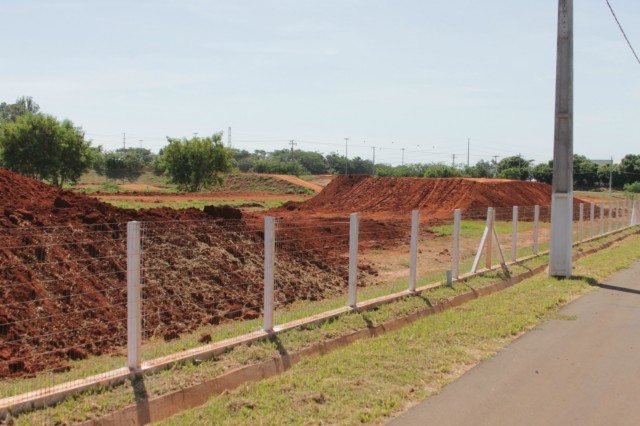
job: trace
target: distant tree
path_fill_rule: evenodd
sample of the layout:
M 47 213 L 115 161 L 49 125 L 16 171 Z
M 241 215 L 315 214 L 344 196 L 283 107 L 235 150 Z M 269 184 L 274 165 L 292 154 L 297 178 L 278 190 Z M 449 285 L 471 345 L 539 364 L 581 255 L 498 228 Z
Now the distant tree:
M 1 126 L 0 137 L 4 165 L 10 169 L 29 177 L 46 180 L 57 186 L 62 186 L 66 183 L 75 183 L 82 173 L 90 169 L 96 157 L 97 151 L 91 148 L 91 143 L 84 140 L 84 133 L 80 127 L 75 127 L 71 121 L 65 120 L 61 123 L 52 115 L 26 113 L 17 117 L 15 122 L 6 122 Z
M 574 154 L 573 157 L 573 185 L 577 188 L 588 189 L 595 188 L 598 184 L 598 164 L 586 158 L 585 156 Z
M 624 156 L 620 163 L 620 172 L 624 175 L 623 178 L 625 183 L 634 183 L 640 179 L 640 155 L 628 154 Z
M 252 170 L 257 173 L 283 174 L 299 176 L 308 173 L 298 161 L 281 161 L 273 159 L 266 159 L 264 160 L 259 160 L 255 162 Z
M 516 156 L 506 157 L 499 161 L 496 166 L 497 178 L 510 179 L 526 180 L 530 179 L 531 171 L 530 165 L 533 160 L 527 160 L 519 155 Z
M 171 182 L 176 184 L 180 190 L 194 192 L 222 182 L 221 174 L 230 171 L 234 164 L 232 150 L 223 146 L 221 132 L 210 137 L 202 138 L 196 137 L 189 139 L 181 139 L 167 138 L 169 143 L 163 150 L 163 161 L 165 168 L 165 173 L 169 175 Z
M 100 159 L 94 166 L 94 170 L 100 175 L 104 175 L 110 179 L 125 179 L 130 181 L 134 181 L 139 178 L 142 174 L 146 165 L 143 157 L 139 155 L 133 150 L 123 150 L 121 149 L 114 152 L 109 152 L 102 154 Z
M 31 97 L 22 97 L 17 99 L 14 104 L 0 103 L 0 124 L 4 123 L 15 122 L 18 117 L 28 114 L 35 114 L 39 113 L 40 108 Z
M 552 175 L 553 177 L 551 162 L 547 163 L 541 163 L 533 167 L 531 174 L 536 181 L 539 182 L 550 184 L 552 183 Z
M 293 156 L 294 160 L 298 161 L 310 174 L 325 174 L 329 173 L 329 166 L 325 158 L 321 153 L 315 152 L 296 150 Z
M 474 178 L 490 178 L 494 177 L 495 171 L 495 164 L 484 160 L 480 160 L 474 165 L 469 167 L 465 166 L 463 169 L 464 174 Z
M 460 177 L 464 177 L 464 174 L 461 170 L 447 165 L 435 164 L 429 166 L 426 170 L 424 176 L 426 178 L 445 178 Z
M 625 176 L 620 169 L 620 165 L 616 164 L 600 164 L 597 172 L 599 185 L 607 189 L 611 178 L 612 187 L 617 188 L 622 188 L 625 183 Z

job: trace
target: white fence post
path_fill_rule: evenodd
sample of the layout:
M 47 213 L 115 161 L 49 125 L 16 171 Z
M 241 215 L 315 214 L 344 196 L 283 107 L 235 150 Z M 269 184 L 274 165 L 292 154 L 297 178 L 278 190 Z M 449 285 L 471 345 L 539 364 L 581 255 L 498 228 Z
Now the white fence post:
M 461 209 L 454 209 L 454 222 L 453 245 L 453 256 L 452 275 L 453 279 L 458 279 L 459 277 L 460 246 L 460 239 L 461 217 Z
M 417 261 L 418 241 L 419 219 L 419 210 L 412 210 L 411 238 L 410 268 L 409 286 L 408 290 L 412 292 L 416 290 L 417 275 Z
M 486 243 L 486 253 L 485 266 L 487 270 L 491 270 L 492 266 L 493 244 L 493 235 L 495 223 L 495 208 L 489 208 L 487 214 L 487 225 L 488 233 Z
M 584 203 L 580 203 L 579 206 L 579 219 L 578 242 L 582 242 L 584 238 L 584 223 L 583 219 L 584 213 Z
M 274 283 L 275 261 L 275 218 L 268 216 L 264 218 L 264 305 L 263 309 L 264 321 L 264 331 L 271 332 L 274 328 Z
M 141 336 L 142 332 L 141 315 L 141 249 L 140 222 L 135 221 L 127 222 L 127 351 L 128 367 L 132 370 L 140 370 L 141 366 Z
M 605 221 L 604 212 L 604 200 L 600 205 L 600 216 L 599 231 L 599 235 L 605 234 L 604 233 L 604 219 Z
M 610 233 L 612 230 L 612 212 L 613 206 L 612 201 L 613 200 L 609 199 L 609 203 L 608 220 L 608 232 Z
M 616 211 L 615 220 L 615 228 L 617 231 L 620 227 L 620 204 L 619 200 L 616 200 L 615 207 Z
M 590 203 L 590 238 L 593 238 L 595 234 L 595 205 L 592 201 L 592 203 Z
M 518 206 L 513 206 L 512 219 L 512 234 L 511 253 L 511 257 L 514 262 L 517 260 L 517 245 L 518 223 Z
M 534 224 L 533 247 L 533 254 L 535 255 L 539 254 L 538 253 L 539 244 L 538 246 L 539 235 L 539 224 L 540 210 L 540 206 L 535 204 L 534 209 Z
M 357 285 L 357 272 L 358 250 L 358 236 L 359 220 L 357 212 L 350 215 L 350 228 L 349 251 L 349 270 L 348 293 L 348 302 L 350 307 L 355 308 L 357 304 L 357 295 L 356 291 Z

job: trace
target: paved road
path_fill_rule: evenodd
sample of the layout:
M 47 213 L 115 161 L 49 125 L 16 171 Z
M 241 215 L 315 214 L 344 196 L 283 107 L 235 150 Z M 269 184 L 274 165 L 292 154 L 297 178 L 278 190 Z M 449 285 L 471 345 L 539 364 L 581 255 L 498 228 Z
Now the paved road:
M 615 275 L 598 291 L 582 297 L 561 310 L 562 314 L 576 316 L 576 320 L 553 320 L 543 324 L 514 342 L 491 359 L 482 363 L 445 388 L 441 393 L 427 400 L 389 423 L 396 426 L 430 425 L 640 425 L 640 261 L 631 268 Z

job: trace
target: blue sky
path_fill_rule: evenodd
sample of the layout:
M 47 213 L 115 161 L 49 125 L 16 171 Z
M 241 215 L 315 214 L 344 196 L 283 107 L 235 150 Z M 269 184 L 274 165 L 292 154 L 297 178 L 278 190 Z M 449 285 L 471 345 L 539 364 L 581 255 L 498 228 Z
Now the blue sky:
M 376 162 L 400 164 L 404 147 L 404 162 L 452 162 L 466 162 L 467 138 L 471 139 L 471 162 L 519 154 L 537 162 L 551 160 L 553 143 L 557 1 L 386 0 L 143 1 L 1 1 L 4 41 L 0 62 L 0 101 L 11 102 L 23 95 L 32 96 L 44 111 L 82 126 L 93 143 L 112 150 L 122 145 L 122 133 L 126 131 L 128 144 L 159 150 L 166 138 L 208 134 L 232 128 L 232 143 L 235 148 L 272 150 L 286 148 L 292 138 L 302 150 L 345 153 L 345 138 L 349 138 L 349 156 L 372 157 L 372 146 L 377 147 Z M 575 1 L 575 33 L 574 152 L 598 159 L 640 152 L 640 68 L 619 31 L 604 0 Z M 610 0 L 635 49 L 640 49 L 640 3 L 636 0 Z

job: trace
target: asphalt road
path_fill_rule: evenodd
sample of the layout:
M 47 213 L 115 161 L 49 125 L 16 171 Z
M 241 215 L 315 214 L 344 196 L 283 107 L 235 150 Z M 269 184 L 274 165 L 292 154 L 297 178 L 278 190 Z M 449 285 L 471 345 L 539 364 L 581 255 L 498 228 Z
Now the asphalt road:
M 546 322 L 518 339 L 494 357 L 481 363 L 435 395 L 390 422 L 393 426 L 429 425 L 640 425 L 640 262 L 636 262 L 630 269 L 620 272 L 601 285 L 601 289 L 578 299 L 560 311 L 562 315 L 575 316 L 575 320 L 560 319 Z

